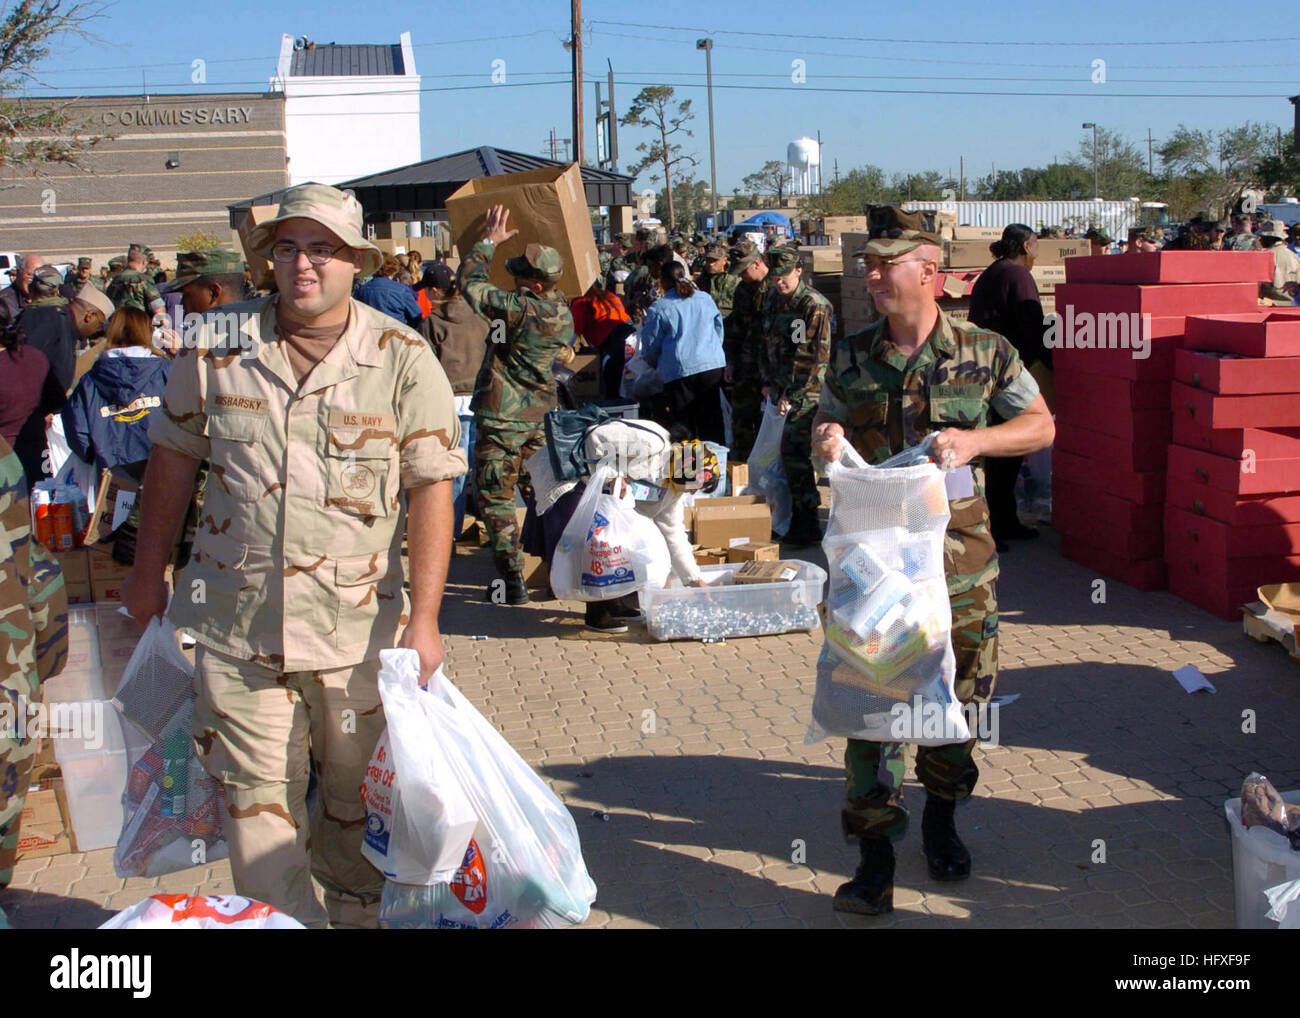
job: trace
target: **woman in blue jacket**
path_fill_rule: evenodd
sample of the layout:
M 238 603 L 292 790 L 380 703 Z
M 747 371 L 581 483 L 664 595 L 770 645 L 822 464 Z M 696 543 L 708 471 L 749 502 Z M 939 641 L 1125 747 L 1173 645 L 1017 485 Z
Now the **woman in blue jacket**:
M 152 326 L 149 316 L 134 307 L 121 307 L 111 316 L 107 330 L 108 347 L 79 382 L 63 411 L 64 431 L 73 454 L 95 465 L 96 471 L 147 460 L 151 446 L 147 435 L 150 413 L 160 407 L 171 361 L 155 354 L 152 344 Z
M 721 445 L 725 444 L 720 395 L 725 363 L 722 316 L 712 296 L 697 289 L 685 264 L 668 258 L 661 269 L 660 281 L 665 294 L 650 307 L 640 332 L 643 357 L 651 366 L 657 368 L 664 383 L 664 391 L 656 401 L 659 411 L 654 418 L 676 438 L 692 436 Z

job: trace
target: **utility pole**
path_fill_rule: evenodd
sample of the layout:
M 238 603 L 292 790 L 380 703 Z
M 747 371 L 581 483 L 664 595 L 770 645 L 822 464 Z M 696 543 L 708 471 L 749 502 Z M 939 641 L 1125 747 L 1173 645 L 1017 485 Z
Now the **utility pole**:
M 959 193 L 961 202 L 965 200 L 965 188 L 964 175 L 964 156 L 959 156 Z
M 1148 175 L 1153 177 L 1153 142 L 1151 129 L 1149 127 L 1148 132 Z
M 833 165 L 834 179 L 834 183 L 838 185 L 838 161 L 836 157 Z
M 714 41 L 710 38 L 697 39 L 696 48 L 704 51 L 706 55 L 706 74 L 708 105 L 710 156 L 710 175 L 711 203 L 713 230 L 717 231 L 718 215 L 718 203 L 716 183 L 716 162 L 712 83 L 711 68 L 711 52 Z
M 581 0 L 571 0 L 572 84 L 573 105 L 572 122 L 572 134 L 575 160 L 581 165 L 584 161 L 583 130 L 583 103 L 582 84 L 583 80 Z
M 1093 133 L 1093 151 L 1092 156 L 1094 176 L 1094 200 L 1099 199 L 1098 172 L 1097 128 L 1096 123 L 1090 122 L 1082 123 L 1082 129 L 1092 129 Z
M 817 188 L 819 196 L 823 194 L 822 159 L 822 140 L 819 128 L 817 133 L 818 151 L 818 175 Z
M 570 147 L 571 139 L 565 138 L 566 139 L 561 139 L 564 150 L 564 162 L 567 163 L 571 161 L 570 152 Z
M 609 97 L 608 101 L 609 131 L 609 156 L 610 164 L 609 168 L 613 173 L 618 171 L 618 145 L 617 141 L 618 119 L 616 111 L 614 87 L 614 73 L 612 69 L 612 64 L 607 58 L 608 76 L 608 91 Z

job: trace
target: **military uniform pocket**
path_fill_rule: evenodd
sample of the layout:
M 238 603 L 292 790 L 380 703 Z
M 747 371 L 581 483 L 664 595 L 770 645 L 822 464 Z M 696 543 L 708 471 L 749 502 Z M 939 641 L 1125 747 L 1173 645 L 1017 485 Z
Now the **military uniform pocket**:
M 332 426 L 328 429 L 326 452 L 327 476 L 326 505 L 357 516 L 387 517 L 390 512 L 390 484 L 391 462 L 394 446 L 390 436 L 375 437 L 368 429 Z
M 335 583 L 337 594 L 337 612 L 335 630 L 336 646 L 343 648 L 366 642 L 370 639 L 379 610 L 381 587 L 387 575 L 388 557 L 386 551 L 371 554 L 346 557 L 335 560 Z
M 247 612 L 243 610 L 257 588 L 255 583 L 245 583 L 244 568 L 247 563 L 249 547 L 227 535 L 200 527 L 196 535 L 190 565 L 178 583 L 174 598 L 183 604 L 178 620 L 185 623 L 194 618 L 225 632 L 241 637 L 247 630 Z
M 268 420 L 266 415 L 235 412 L 212 413 L 207 420 L 207 431 L 211 444 L 212 473 L 218 485 L 233 498 L 240 501 L 250 501 L 261 497 L 271 482 L 265 478 L 265 461 L 261 452 L 261 442 Z

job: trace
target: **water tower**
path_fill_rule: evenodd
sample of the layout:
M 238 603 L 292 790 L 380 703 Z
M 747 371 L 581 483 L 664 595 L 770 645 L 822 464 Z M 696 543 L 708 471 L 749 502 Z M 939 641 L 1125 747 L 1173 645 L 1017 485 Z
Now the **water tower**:
M 792 141 L 787 148 L 787 164 L 791 182 L 790 193 L 796 195 L 808 195 L 816 192 L 820 185 L 820 155 L 818 141 L 805 137 Z

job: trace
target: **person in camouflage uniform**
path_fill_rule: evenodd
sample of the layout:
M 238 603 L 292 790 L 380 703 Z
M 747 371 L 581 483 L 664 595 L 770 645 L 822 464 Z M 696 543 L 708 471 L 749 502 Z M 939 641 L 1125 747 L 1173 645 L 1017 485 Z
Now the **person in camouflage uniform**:
M 106 289 L 106 294 L 116 307 L 133 306 L 149 314 L 163 310 L 165 303 L 151 277 L 147 274 L 148 260 L 145 245 L 131 244 L 126 257 L 126 268 L 119 272 Z
M 378 684 L 381 652 L 397 645 L 418 655 L 421 681 L 427 682 L 444 659 L 438 616 L 451 549 L 452 481 L 466 471 L 451 385 L 423 337 L 349 295 L 356 273 L 377 271 L 383 255 L 363 235 L 363 209 L 351 192 L 309 183 L 285 191 L 276 217 L 257 225 L 249 237 L 249 249 L 272 262 L 277 294 L 213 311 L 172 363 L 161 411 L 150 415 L 152 449 L 142 488 L 141 516 L 133 570 L 121 589 L 123 605 L 141 625 L 164 612 L 197 638 L 193 734 L 197 758 L 226 791 L 224 823 L 236 893 L 274 905 L 309 926 L 376 926 L 384 877 L 361 856 L 367 810 L 359 789 L 385 720 Z M 211 463 L 192 555 L 169 606 L 163 571 L 191 498 L 195 472 L 205 458 Z M 317 795 L 308 807 L 309 774 L 317 776 Z
M 505 266 L 520 286 L 514 293 L 492 286 L 488 275 L 496 247 L 519 232 L 508 228 L 509 211 L 497 205 L 487 211 L 485 238 L 470 251 L 461 267 L 461 288 L 468 305 L 490 322 L 488 353 L 478 376 L 471 407 L 476 419 L 475 477 L 480 507 L 498 573 L 505 580 L 504 601 L 512 606 L 529 602 L 517 532 L 515 505 L 516 487 L 527 500 L 532 488 L 523 463 L 545 444 L 544 415 L 558 405 L 552 368 L 558 356 L 569 347 L 574 335 L 574 322 L 563 293 L 555 288 L 564 271 L 563 258 L 551 247 L 530 243 L 523 255 L 509 259 Z M 494 585 L 488 591 L 489 600 L 498 601 Z
M 811 432 L 821 390 L 822 377 L 831 345 L 833 308 L 828 300 L 804 281 L 799 252 L 792 247 L 774 247 L 764 256 L 770 270 L 771 283 L 762 308 L 760 326 L 763 338 L 761 369 L 763 395 L 771 398 L 785 416 L 781 454 L 792 501 L 792 518 L 784 541 L 795 546 L 812 545 L 822 540 L 818 514 L 820 501 L 811 459 Z
M 30 782 L 38 735 L 29 728 L 29 706 L 40 699 L 39 684 L 62 671 L 68 656 L 66 587 L 55 557 L 34 539 L 23 467 L 9 445 L 0 437 L 0 655 L 5 667 L 0 679 L 0 889 L 11 881 L 20 834 L 21 815 Z
M 635 239 L 633 233 L 621 233 L 614 236 L 609 266 L 605 273 L 605 282 L 604 289 L 609 292 L 622 294 L 624 285 L 616 280 L 614 274 L 618 272 L 626 272 L 630 274 L 635 267 L 636 261 L 633 249 Z
M 844 440 L 873 465 L 937 432 L 933 453 L 942 469 L 972 468 L 974 495 L 950 500 L 951 517 L 944 543 L 945 570 L 952 611 L 952 641 L 956 659 L 955 693 L 961 703 L 990 701 L 997 678 L 997 561 L 984 494 L 982 456 L 1022 455 L 1050 445 L 1055 435 L 1053 421 L 1035 382 L 1006 338 L 948 317 L 935 303 L 933 284 L 943 252 L 939 236 L 924 231 L 920 215 L 885 206 L 872 218 L 869 242 L 860 253 L 866 260 L 866 281 L 883 318 L 834 344 L 825 375 L 814 431 L 814 452 L 828 462 L 839 458 Z M 892 909 L 893 842 L 905 834 L 909 814 L 903 804 L 904 744 L 849 739 L 846 749 L 847 803 L 841 818 L 846 837 L 859 839 L 862 860 L 853 880 L 836 890 L 835 909 L 874 915 Z M 957 881 L 970 875 L 970 857 L 955 830 L 954 803 L 971 795 L 980 773 L 972 758 L 974 741 L 916 749 L 916 772 L 927 793 L 922 826 L 924 851 L 932 878 Z M 1006 423 L 988 426 L 990 410 L 999 414 Z
M 719 242 L 708 246 L 703 255 L 703 271 L 698 274 L 697 287 L 712 296 L 725 322 L 732 312 L 739 279 L 728 271 L 728 252 L 726 247 Z
M 1249 251 L 1261 249 L 1260 241 L 1251 230 L 1252 217 L 1245 213 L 1237 213 L 1231 217 L 1232 233 L 1225 237 L 1223 244 L 1223 250 Z
M 761 313 L 770 285 L 770 275 L 767 263 L 752 241 L 744 240 L 729 248 L 730 274 L 737 279 L 731 314 L 724 319 L 724 347 L 727 363 L 725 378 L 731 387 L 729 397 L 732 406 L 733 442 L 729 455 L 731 462 L 745 462 L 750 455 L 761 417 L 762 381 L 760 363 L 762 346 Z

